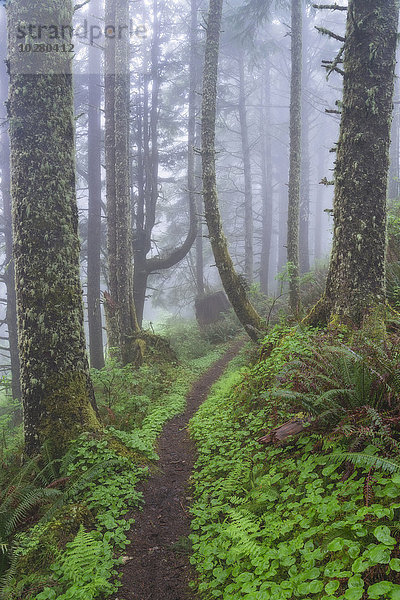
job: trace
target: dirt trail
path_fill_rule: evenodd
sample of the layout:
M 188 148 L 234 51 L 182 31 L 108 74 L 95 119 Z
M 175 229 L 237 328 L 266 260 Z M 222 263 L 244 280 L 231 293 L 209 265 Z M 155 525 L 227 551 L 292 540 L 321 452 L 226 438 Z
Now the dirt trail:
M 113 600 L 188 600 L 195 597 L 188 587 L 188 582 L 191 578 L 189 556 L 177 545 L 174 549 L 174 544 L 189 533 L 190 518 L 188 512 L 189 497 L 188 482 L 195 460 L 195 448 L 188 435 L 187 424 L 200 405 L 206 398 L 213 383 L 220 377 L 228 363 L 237 353 L 244 341 L 240 341 L 236 344 L 203 375 L 193 386 L 187 397 L 187 408 L 184 414 L 173 419 L 166 425 L 160 438 L 158 447 L 160 472 L 149 479 L 141 488 L 145 502 L 143 511 L 133 513 L 129 516 L 135 518 L 135 522 L 129 534 L 130 543 L 125 552 L 128 561 L 121 567 L 122 574 L 122 585 Z

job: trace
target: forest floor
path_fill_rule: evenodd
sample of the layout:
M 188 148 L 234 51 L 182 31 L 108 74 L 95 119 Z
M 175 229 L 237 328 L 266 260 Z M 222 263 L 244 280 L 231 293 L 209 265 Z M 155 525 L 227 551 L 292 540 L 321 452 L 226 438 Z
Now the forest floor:
M 195 445 L 190 439 L 188 431 L 188 423 L 208 394 L 212 385 L 220 378 L 229 362 L 234 358 L 244 343 L 242 339 L 232 346 L 193 386 L 187 397 L 186 411 L 167 423 L 159 440 L 158 449 L 159 459 L 157 473 L 144 483 L 140 490 L 143 494 L 144 506 L 143 511 L 130 513 L 128 518 L 134 518 L 135 522 L 128 536 L 130 543 L 125 552 L 124 563 L 120 568 L 122 575 L 122 586 L 114 596 L 112 600 L 187 600 L 194 597 L 194 593 L 189 590 L 189 581 L 195 577 L 191 569 L 186 538 L 190 532 L 190 517 L 189 513 L 190 497 L 189 479 L 196 459 Z

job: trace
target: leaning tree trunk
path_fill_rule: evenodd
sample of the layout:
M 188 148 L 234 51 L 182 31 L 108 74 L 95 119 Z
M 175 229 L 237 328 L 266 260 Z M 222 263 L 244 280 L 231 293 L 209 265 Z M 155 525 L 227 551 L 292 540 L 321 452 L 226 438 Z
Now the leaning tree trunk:
M 82 294 L 79 269 L 78 215 L 75 190 L 74 125 L 71 56 L 60 53 L 47 53 L 40 56 L 21 56 L 14 36 L 9 34 L 9 53 L 11 73 L 10 90 L 10 126 L 14 239 L 21 376 L 26 452 L 31 455 L 39 451 L 46 440 L 56 456 L 63 452 L 68 442 L 85 430 L 97 430 L 99 426 L 94 408 L 94 399 L 85 346 Z M 35 21 L 44 24 L 72 24 L 73 4 L 64 0 L 43 0 L 33 10 L 31 0 L 15 0 L 9 4 L 9 31 L 14 32 L 18 23 Z
M 205 215 L 208 227 L 211 244 L 216 264 L 226 293 L 240 321 L 248 334 L 253 340 L 257 340 L 263 327 L 261 319 L 247 298 L 246 291 L 242 280 L 235 271 L 228 249 L 227 241 L 223 232 L 221 218 L 218 205 L 215 159 L 215 127 L 219 47 L 223 0 L 210 0 L 210 5 L 208 18 L 203 77 L 202 116 L 202 150 L 203 192 L 205 208 Z
M 89 84 L 88 133 L 88 175 L 89 197 L 88 224 L 88 255 L 87 296 L 89 335 L 89 349 L 91 366 L 97 369 L 104 367 L 103 341 L 101 307 L 101 290 L 100 286 L 101 270 L 101 195 L 102 191 L 101 164 L 102 133 L 101 126 L 101 49 L 94 45 L 89 47 Z M 91 0 L 90 9 L 94 16 L 99 17 L 101 13 L 99 0 Z
M 292 0 L 291 17 L 291 85 L 290 110 L 290 156 L 289 179 L 288 224 L 287 249 L 287 255 L 289 271 L 289 295 L 290 309 L 294 315 L 298 315 L 300 308 L 299 252 L 299 223 L 300 201 L 301 161 L 301 100 L 302 78 L 302 0 Z
M 10 187 L 10 145 L 6 110 L 5 103 L 8 97 L 8 90 L 9 80 L 4 61 L 0 68 L 0 117 L 3 123 L 0 135 L 0 157 L 1 179 L 1 190 L 3 206 L 3 215 L 5 246 L 5 259 L 6 267 L 4 275 L 4 282 L 6 286 L 6 318 L 11 366 L 11 388 L 13 399 L 21 399 L 20 376 L 20 368 L 18 348 L 17 313 L 16 305 L 15 274 L 13 255 L 12 217 Z M 0 34 L 1 56 L 5 61 L 7 54 L 7 33 L 6 14 L 4 10 L 0 13 Z
M 342 114 L 335 172 L 334 225 L 333 246 L 325 294 L 308 318 L 310 322 L 326 322 L 333 315 L 345 322 L 358 326 L 362 324 L 364 316 L 385 301 L 386 202 L 389 161 L 390 128 L 393 105 L 394 75 L 399 9 L 396 0 L 350 0 L 348 14 L 343 68 L 344 72 L 344 88 Z

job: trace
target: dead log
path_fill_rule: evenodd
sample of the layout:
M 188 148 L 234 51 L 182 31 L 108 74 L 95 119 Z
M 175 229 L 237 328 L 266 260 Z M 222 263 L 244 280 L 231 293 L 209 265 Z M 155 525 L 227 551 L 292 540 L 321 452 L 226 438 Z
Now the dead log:
M 297 435 L 303 432 L 307 428 L 309 424 L 307 420 L 303 419 L 294 419 L 290 421 L 285 423 L 279 427 L 272 430 L 266 435 L 258 439 L 258 442 L 262 443 L 266 445 L 271 444 L 275 444 L 280 443 L 292 436 Z

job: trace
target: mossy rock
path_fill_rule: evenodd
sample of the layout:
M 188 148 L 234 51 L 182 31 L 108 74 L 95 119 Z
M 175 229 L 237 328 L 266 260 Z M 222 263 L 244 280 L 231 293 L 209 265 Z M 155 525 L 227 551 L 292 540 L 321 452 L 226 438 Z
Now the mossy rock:
M 175 352 L 167 339 L 148 331 L 141 331 L 135 338 L 139 363 L 135 364 L 142 364 L 151 358 L 151 362 L 164 363 L 176 363 L 178 360 Z

